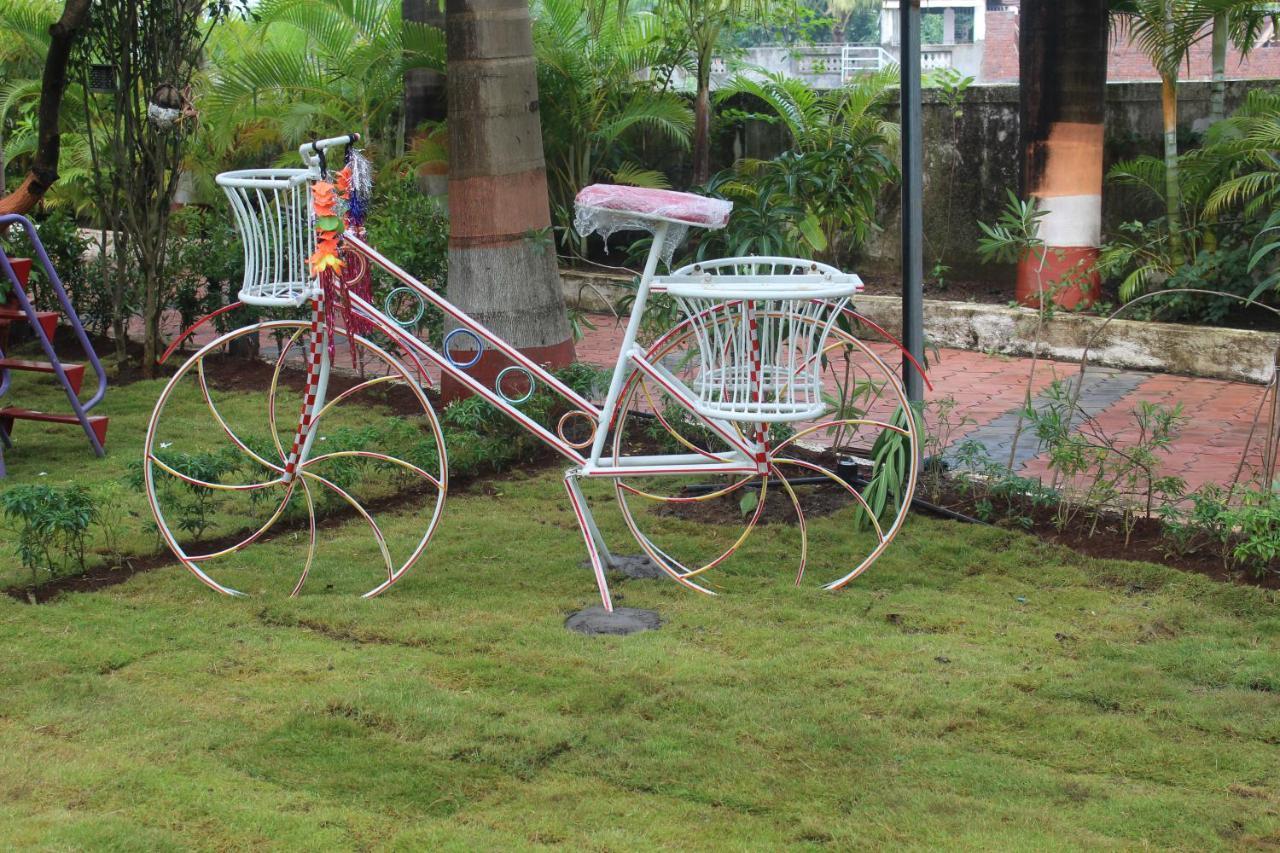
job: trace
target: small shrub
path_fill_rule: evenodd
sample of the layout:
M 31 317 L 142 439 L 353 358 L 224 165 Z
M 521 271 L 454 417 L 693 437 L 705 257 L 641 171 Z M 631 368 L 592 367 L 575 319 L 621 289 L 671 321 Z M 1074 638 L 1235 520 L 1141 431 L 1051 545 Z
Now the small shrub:
M 448 272 L 448 244 L 449 222 L 440 200 L 422 193 L 413 178 L 402 178 L 377 184 L 366 224 L 369 242 L 406 271 L 434 291 L 442 294 L 446 292 Z M 417 333 L 438 347 L 443 335 L 443 318 L 440 312 L 427 310 Z M 400 282 L 376 268 L 373 272 L 373 303 L 381 308 L 387 296 Z
M 199 539 L 213 523 L 217 490 L 157 471 L 158 487 L 166 494 L 166 506 L 173 507 L 175 523 L 178 529 L 191 534 L 194 539 Z M 187 477 L 207 483 L 219 483 L 228 475 L 238 470 L 244 465 L 246 458 L 233 449 L 228 448 L 218 452 L 180 453 L 160 450 L 155 457 L 165 465 Z M 130 485 L 139 489 L 144 488 L 143 462 L 139 460 L 132 463 L 129 478 Z
M 1270 489 L 1261 491 L 1250 491 L 1244 495 L 1241 505 L 1227 511 L 1225 521 L 1229 528 L 1235 529 L 1232 550 L 1232 556 L 1256 576 L 1260 577 L 1273 571 L 1276 561 L 1280 556 L 1280 496 Z
M 22 485 L 10 488 L 0 498 L 6 518 L 17 525 L 16 551 L 24 567 L 30 570 L 33 584 L 42 571 L 53 576 L 74 567 L 85 570 L 86 534 L 97 516 L 97 509 L 88 490 L 78 484 L 59 488 L 46 485 Z

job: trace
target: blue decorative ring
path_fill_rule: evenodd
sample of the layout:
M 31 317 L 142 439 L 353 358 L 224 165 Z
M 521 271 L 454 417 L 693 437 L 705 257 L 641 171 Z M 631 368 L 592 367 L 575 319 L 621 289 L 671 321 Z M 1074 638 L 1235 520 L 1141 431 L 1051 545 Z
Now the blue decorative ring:
M 399 326 L 406 328 L 416 325 L 421 319 L 425 310 L 425 303 L 420 294 L 408 287 L 401 286 L 394 289 L 389 293 L 384 301 L 384 312 Z M 402 293 L 411 294 L 417 301 L 417 310 L 411 319 L 405 320 L 400 319 L 393 313 L 392 304 L 395 297 Z
M 455 367 L 464 369 L 473 366 L 479 361 L 484 350 L 483 340 L 475 333 L 468 329 L 460 327 L 448 332 L 444 339 L 442 348 L 445 358 Z M 475 343 L 476 347 L 474 356 L 471 360 L 464 363 L 457 360 L 450 350 L 451 341 L 459 334 L 469 336 Z
M 519 405 L 527 401 L 533 396 L 536 385 L 536 381 L 530 371 L 518 365 L 511 365 L 499 372 L 494 384 L 494 388 L 497 394 L 507 402 L 513 405 Z M 505 376 L 514 371 L 520 372 L 527 377 L 529 384 L 528 390 L 520 397 L 514 398 L 505 393 L 502 388 L 502 383 Z

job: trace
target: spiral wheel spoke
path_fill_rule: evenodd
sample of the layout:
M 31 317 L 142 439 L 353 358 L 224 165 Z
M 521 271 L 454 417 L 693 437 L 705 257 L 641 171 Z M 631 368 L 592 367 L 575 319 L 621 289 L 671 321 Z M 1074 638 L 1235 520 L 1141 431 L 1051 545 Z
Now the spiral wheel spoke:
M 308 518 L 308 547 L 306 559 L 298 580 L 290 594 L 290 598 L 298 596 L 308 576 L 315 557 L 317 540 L 317 530 L 314 500 L 305 478 L 295 481 L 300 483 L 307 508 Z

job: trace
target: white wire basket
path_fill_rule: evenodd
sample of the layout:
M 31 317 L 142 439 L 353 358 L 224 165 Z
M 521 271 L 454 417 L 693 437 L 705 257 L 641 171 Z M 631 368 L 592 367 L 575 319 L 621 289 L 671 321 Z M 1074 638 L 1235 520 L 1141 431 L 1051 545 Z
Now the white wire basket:
M 315 249 L 315 233 L 312 227 L 308 178 L 314 173 L 307 169 L 272 168 L 240 170 L 220 173 L 215 180 L 229 198 L 244 252 L 245 268 L 239 299 L 246 304 L 264 307 L 299 306 L 318 292 L 318 284 L 309 272 L 308 259 Z
M 822 397 L 822 351 L 831 328 L 850 296 L 864 288 L 859 277 L 813 261 L 791 258 L 753 257 L 723 259 L 689 265 L 668 276 L 655 279 L 653 289 L 673 295 L 690 324 L 698 345 L 696 372 L 690 384 L 699 413 L 711 418 L 756 423 L 808 420 L 821 416 L 828 408 Z

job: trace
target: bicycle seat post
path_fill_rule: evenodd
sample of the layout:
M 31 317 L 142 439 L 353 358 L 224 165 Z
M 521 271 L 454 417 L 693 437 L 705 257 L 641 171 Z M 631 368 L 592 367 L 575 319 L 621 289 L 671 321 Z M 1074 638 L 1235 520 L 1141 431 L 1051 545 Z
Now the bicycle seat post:
M 662 256 L 669 230 L 669 223 L 659 220 L 654 223 L 652 242 L 632 306 L 625 332 L 602 411 L 602 420 L 593 442 L 588 464 L 594 466 L 598 464 L 603 450 L 610 421 L 624 381 L 631 364 L 631 356 L 645 309 L 650 286 L 656 272 L 658 260 Z

